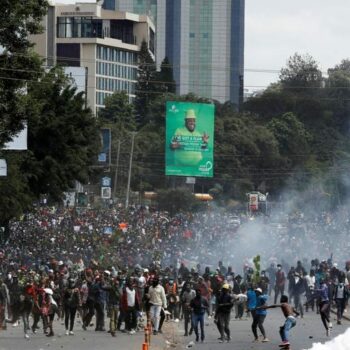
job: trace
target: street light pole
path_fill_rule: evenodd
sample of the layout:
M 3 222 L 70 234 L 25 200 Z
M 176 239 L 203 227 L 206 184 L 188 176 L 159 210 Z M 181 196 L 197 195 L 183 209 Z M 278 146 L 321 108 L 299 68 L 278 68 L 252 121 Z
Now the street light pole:
M 131 135 L 132 135 L 132 139 L 130 155 L 129 170 L 128 175 L 128 179 L 126 196 L 125 207 L 127 208 L 129 204 L 130 185 L 131 180 L 132 164 L 133 160 L 134 142 L 135 137 L 137 133 L 136 132 L 132 132 Z

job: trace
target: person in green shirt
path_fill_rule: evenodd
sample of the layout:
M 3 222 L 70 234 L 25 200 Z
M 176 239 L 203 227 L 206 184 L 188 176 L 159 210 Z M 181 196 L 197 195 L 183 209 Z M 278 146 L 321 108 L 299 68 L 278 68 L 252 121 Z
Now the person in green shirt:
M 186 112 L 184 122 L 185 120 L 185 126 L 177 129 L 176 130 L 170 144 L 170 148 L 175 152 L 174 156 L 174 160 L 176 165 L 190 166 L 195 166 L 201 161 L 203 157 L 203 152 L 208 152 L 208 144 L 209 136 L 206 132 L 202 133 L 196 130 L 196 120 L 197 118 L 194 110 L 189 108 Z

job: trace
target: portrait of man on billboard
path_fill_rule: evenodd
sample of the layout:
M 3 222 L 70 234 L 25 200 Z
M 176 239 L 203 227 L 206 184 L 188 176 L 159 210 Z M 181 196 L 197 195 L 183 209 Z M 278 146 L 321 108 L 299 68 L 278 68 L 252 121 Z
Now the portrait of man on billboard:
M 186 102 L 168 101 L 166 105 L 166 141 L 165 145 L 166 161 L 165 167 L 166 175 L 175 176 L 186 176 L 213 177 L 213 161 L 214 139 L 214 120 L 215 108 L 213 104 Z
M 202 154 L 208 147 L 209 135 L 204 131 L 202 132 L 196 129 L 196 123 L 197 117 L 193 109 L 186 110 L 184 121 L 184 126 L 176 130 L 172 139 L 170 145 L 171 150 L 176 151 L 174 158 L 176 164 L 193 166 L 199 163 L 203 158 Z

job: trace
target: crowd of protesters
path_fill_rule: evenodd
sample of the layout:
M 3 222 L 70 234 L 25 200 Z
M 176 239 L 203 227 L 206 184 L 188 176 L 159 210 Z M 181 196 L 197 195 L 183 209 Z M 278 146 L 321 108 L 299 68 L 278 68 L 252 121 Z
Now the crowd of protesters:
M 302 317 L 305 311 L 319 312 L 328 336 L 333 326 L 329 319 L 330 306 L 334 302 L 337 309 L 337 323 L 341 324 L 348 297 L 348 283 L 350 279 L 350 263 L 345 264 L 348 252 L 348 224 L 346 215 L 333 215 L 326 213 L 306 218 L 301 212 L 287 217 L 280 214 L 277 221 L 274 217 L 252 220 L 245 215 L 241 216 L 241 228 L 233 225 L 228 213 L 209 210 L 203 213 L 180 213 L 174 216 L 144 207 L 132 207 L 127 210 L 119 206 L 106 210 L 43 207 L 11 223 L 11 235 L 0 247 L 0 325 L 4 330 L 8 324 L 16 325 L 21 319 L 26 337 L 37 332 L 42 322 L 42 331 L 49 337 L 54 335 L 55 314 L 64 324 L 67 336 L 74 335 L 75 320 L 78 313 L 85 331 L 93 325 L 96 332 L 108 331 L 114 338 L 119 330 L 132 335 L 138 330 L 146 315 L 152 319 L 154 334 L 161 333 L 163 322 L 167 319 L 184 322 L 184 336 L 190 336 L 194 331 L 197 341 L 205 339 L 204 317 L 213 318 L 217 325 L 221 341 L 231 341 L 230 322 L 232 309 L 236 319 L 241 319 L 245 314 L 251 316 L 254 341 L 259 341 L 257 329 L 262 333 L 262 341 L 268 341 L 263 324 L 267 314 L 269 296 L 274 296 L 274 307 L 281 307 L 287 322 L 281 329 L 281 339 L 288 346 L 289 329 L 295 325 L 294 314 Z M 262 271 L 253 258 L 257 255 L 261 256 Z M 318 258 L 309 261 L 306 257 L 315 253 Z M 281 304 L 277 304 L 281 296 Z

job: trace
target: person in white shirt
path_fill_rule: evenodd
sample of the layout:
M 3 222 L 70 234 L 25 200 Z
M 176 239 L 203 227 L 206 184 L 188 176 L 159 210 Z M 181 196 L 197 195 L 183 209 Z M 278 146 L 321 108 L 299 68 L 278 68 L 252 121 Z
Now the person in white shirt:
M 129 330 L 129 334 L 134 334 L 136 333 L 137 321 L 137 310 L 139 306 L 138 299 L 132 280 L 129 280 L 123 294 L 124 304 L 126 301 L 125 316 L 125 327 L 128 332 Z
M 154 330 L 153 333 L 154 335 L 158 334 L 160 317 L 161 308 L 167 309 L 167 302 L 164 288 L 159 284 L 159 280 L 156 278 L 154 278 L 148 292 L 149 296 L 150 310 L 151 319 L 153 323 Z

